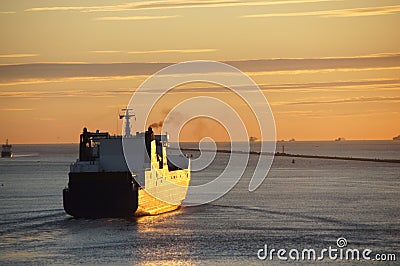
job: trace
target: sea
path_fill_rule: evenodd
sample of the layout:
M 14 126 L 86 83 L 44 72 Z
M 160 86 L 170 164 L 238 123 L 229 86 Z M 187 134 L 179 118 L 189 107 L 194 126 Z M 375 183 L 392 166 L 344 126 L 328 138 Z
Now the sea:
M 251 154 L 244 174 L 234 188 L 218 200 L 204 205 L 182 208 L 162 215 L 134 217 L 127 219 L 75 219 L 64 212 L 62 202 L 62 190 L 68 183 L 69 165 L 78 158 L 78 144 L 56 144 L 52 145 L 13 145 L 14 158 L 0 160 L 0 265 L 72 265 L 80 264 L 89 265 L 284 265 L 324 264 L 368 265 L 372 263 L 381 265 L 400 265 L 400 163 L 395 163 L 304 158 L 276 157 L 266 178 L 257 190 L 249 193 L 248 186 L 258 159 L 257 155 Z M 277 142 L 277 150 L 293 154 L 321 155 L 386 159 L 400 159 L 400 141 L 330 141 L 308 142 Z M 201 183 L 217 177 L 228 163 L 230 153 L 217 153 L 215 159 L 206 169 L 192 173 L 192 181 Z M 197 144 L 185 144 L 189 147 L 197 148 Z

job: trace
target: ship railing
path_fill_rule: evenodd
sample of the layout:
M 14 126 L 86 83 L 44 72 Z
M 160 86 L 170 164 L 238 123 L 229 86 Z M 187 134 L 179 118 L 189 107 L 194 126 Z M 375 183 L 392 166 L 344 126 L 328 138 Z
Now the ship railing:
M 70 165 L 70 172 L 100 172 L 101 170 L 101 166 L 98 161 L 78 161 Z

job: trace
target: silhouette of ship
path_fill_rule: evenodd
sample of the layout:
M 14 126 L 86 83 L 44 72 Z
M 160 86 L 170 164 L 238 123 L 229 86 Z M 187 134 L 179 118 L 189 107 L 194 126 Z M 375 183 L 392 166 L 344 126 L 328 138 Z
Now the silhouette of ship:
M 131 135 L 129 119 L 135 115 L 129 113 L 130 109 L 124 109 L 126 113 L 119 118 L 125 118 L 125 129 L 124 136 L 112 136 L 107 132 L 89 132 L 85 127 L 80 137 L 79 159 L 70 166 L 68 186 L 63 190 L 63 203 L 65 211 L 70 215 L 78 218 L 127 217 L 139 214 L 144 215 L 155 215 L 177 209 L 185 198 L 190 180 L 190 159 L 178 155 L 167 155 L 168 135 L 155 135 L 150 126 L 146 132 L 138 132 L 134 135 Z M 132 155 L 125 158 L 123 149 L 134 151 Z M 173 164 L 170 160 L 171 156 L 175 156 Z
M 11 158 L 12 156 L 13 155 L 11 149 L 12 147 L 13 146 L 8 143 L 8 138 L 6 141 L 6 144 L 3 144 L 2 147 L 1 157 L 4 158 Z
M 345 138 L 341 137 L 337 138 L 336 137 L 335 141 L 345 141 Z
M 249 139 L 249 142 L 255 142 L 259 139 L 256 137 L 255 137 L 251 136 Z
M 393 141 L 394 140 L 400 141 L 400 135 L 396 136 L 398 137 L 393 137 Z

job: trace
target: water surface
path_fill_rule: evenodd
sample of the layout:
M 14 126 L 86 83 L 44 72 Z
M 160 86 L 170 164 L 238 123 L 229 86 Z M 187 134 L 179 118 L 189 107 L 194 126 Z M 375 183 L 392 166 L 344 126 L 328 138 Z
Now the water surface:
M 271 262 L 257 260 L 257 251 L 266 244 L 276 248 L 325 248 L 335 246 L 337 237 L 345 237 L 350 248 L 370 248 L 375 253 L 395 253 L 399 258 L 400 236 L 399 188 L 400 182 L 400 164 L 295 158 L 295 164 L 289 157 L 276 157 L 266 181 L 252 194 L 247 189 L 252 172 L 258 157 L 251 155 L 247 171 L 235 188 L 222 198 L 210 204 L 197 207 L 182 208 L 177 211 L 157 216 L 133 218 L 129 220 L 119 219 L 74 219 L 64 213 L 62 206 L 62 189 L 67 185 L 69 164 L 77 159 L 79 145 L 14 145 L 15 159 L 0 159 L 0 265 L 11 265 L 27 263 L 42 264 L 145 264 L 150 263 L 163 264 L 174 263 L 212 265 L 275 264 L 284 263 L 276 259 Z M 395 142 L 357 142 L 347 141 L 342 143 L 328 142 L 293 142 L 284 144 L 286 152 L 309 154 L 400 159 L 400 145 Z M 208 169 L 192 174 L 193 184 L 201 183 L 216 177 L 223 169 L 229 158 L 229 154 L 218 154 L 215 161 Z M 327 264 L 336 262 L 324 260 Z

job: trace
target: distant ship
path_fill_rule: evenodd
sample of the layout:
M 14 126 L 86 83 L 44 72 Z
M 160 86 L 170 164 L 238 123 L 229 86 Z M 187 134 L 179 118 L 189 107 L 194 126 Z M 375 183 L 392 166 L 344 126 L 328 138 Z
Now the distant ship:
M 63 203 L 65 211 L 70 215 L 78 218 L 127 217 L 137 214 L 146 215 L 154 215 L 178 209 L 186 195 L 190 180 L 190 159 L 186 157 L 177 155 L 167 155 L 168 141 L 168 135 L 155 135 L 150 126 L 146 132 L 137 132 L 134 136 L 130 132 L 130 125 L 129 118 L 135 115 L 129 114 L 129 109 L 125 109 L 125 114 L 119 117 L 125 119 L 125 129 L 124 136 L 111 136 L 106 132 L 89 132 L 85 127 L 80 137 L 79 159 L 70 166 L 68 186 L 63 190 Z M 134 151 L 128 163 L 125 159 L 122 142 L 124 147 Z M 174 163 L 170 161 L 171 156 L 175 156 Z M 162 201 L 168 198 L 168 202 Z M 133 173 L 129 170 L 133 168 Z
M 255 142 L 259 139 L 256 137 L 255 137 L 251 136 L 249 139 L 249 142 Z
M 346 139 L 342 137 L 338 137 L 340 138 L 335 139 L 335 141 L 345 141 Z
M 1 157 L 4 158 L 11 158 L 12 156 L 13 155 L 11 149 L 12 147 L 13 146 L 8 143 L 8 138 L 6 141 L 6 144 L 3 144 L 2 147 Z
M 396 136 L 398 137 L 393 137 L 393 140 L 398 140 L 399 142 L 400 138 L 400 135 Z

